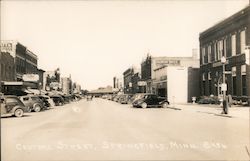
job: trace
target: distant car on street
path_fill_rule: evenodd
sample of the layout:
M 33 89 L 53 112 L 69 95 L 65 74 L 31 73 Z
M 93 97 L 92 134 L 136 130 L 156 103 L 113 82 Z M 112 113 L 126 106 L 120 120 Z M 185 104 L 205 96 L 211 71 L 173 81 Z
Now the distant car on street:
M 92 95 L 87 95 L 87 101 L 91 101 L 93 97 Z
M 6 96 L 1 96 L 0 104 L 1 108 L 1 117 L 4 116 L 13 115 L 17 117 L 22 117 L 25 112 L 29 112 L 29 109 L 26 107 L 25 106 L 20 100 L 17 96 L 14 96 L 8 95 Z
M 166 108 L 169 104 L 169 103 L 165 97 L 158 97 L 157 95 L 153 94 L 146 94 L 142 97 L 144 98 L 138 99 L 136 100 L 132 103 L 133 107 L 139 107 L 143 108 L 152 107 L 161 107 Z
M 23 103 L 24 105 L 30 109 L 30 113 L 31 111 L 38 112 L 39 112 L 46 109 L 45 108 L 43 101 L 37 96 L 33 95 L 27 95 L 25 96 L 20 96 L 19 98 Z

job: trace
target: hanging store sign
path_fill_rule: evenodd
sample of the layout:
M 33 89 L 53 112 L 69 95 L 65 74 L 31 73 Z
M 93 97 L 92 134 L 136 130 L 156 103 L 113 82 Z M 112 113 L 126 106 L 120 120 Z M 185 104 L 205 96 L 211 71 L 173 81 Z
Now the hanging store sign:
M 146 86 L 148 84 L 144 81 L 138 81 L 138 86 Z
M 39 75 L 37 74 L 24 74 L 22 77 L 23 81 L 28 82 L 37 82 L 39 79 Z

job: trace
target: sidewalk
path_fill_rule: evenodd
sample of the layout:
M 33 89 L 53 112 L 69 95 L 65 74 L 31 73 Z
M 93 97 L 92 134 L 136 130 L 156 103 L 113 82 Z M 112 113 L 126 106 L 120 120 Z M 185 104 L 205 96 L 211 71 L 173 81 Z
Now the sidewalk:
M 244 106 L 235 106 L 229 107 L 227 115 L 223 114 L 221 114 L 222 110 L 222 108 L 220 105 L 204 104 L 195 104 L 189 103 L 185 104 L 177 104 L 173 107 L 178 108 L 185 111 L 190 111 L 197 112 L 205 114 L 211 114 L 217 116 L 233 118 L 238 118 L 249 119 L 250 115 L 250 107 Z

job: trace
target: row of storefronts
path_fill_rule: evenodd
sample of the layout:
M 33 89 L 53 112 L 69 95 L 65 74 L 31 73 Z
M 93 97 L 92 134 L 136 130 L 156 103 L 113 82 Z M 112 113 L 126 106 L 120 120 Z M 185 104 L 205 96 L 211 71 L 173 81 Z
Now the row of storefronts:
M 58 68 L 52 71 L 45 71 L 41 69 L 38 69 L 37 65 L 38 61 L 38 56 L 31 51 L 26 47 L 19 42 L 15 41 L 5 41 L 1 41 L 0 66 L 0 92 L 6 94 L 22 95 L 32 93 L 46 93 L 46 91 L 57 91 L 63 94 L 67 94 L 80 93 L 81 89 L 80 85 L 72 82 L 71 78 L 69 77 L 60 78 L 60 69 Z

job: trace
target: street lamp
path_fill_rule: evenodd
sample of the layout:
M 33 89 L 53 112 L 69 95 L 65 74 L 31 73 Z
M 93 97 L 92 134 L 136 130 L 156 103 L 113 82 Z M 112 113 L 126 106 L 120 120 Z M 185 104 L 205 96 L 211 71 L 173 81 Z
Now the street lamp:
M 225 57 L 223 56 L 221 59 L 221 61 L 223 69 L 223 75 L 222 79 L 223 83 L 221 85 L 221 89 L 223 93 L 223 112 L 221 113 L 226 114 L 228 113 L 228 103 L 226 97 L 227 85 L 225 79 L 225 73 L 226 75 L 225 69 L 226 61 L 227 61 Z

